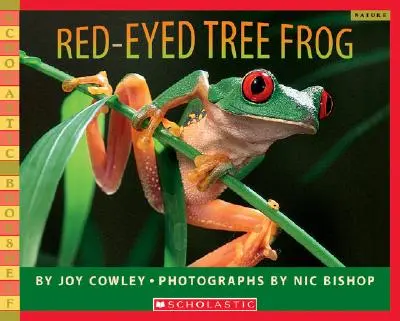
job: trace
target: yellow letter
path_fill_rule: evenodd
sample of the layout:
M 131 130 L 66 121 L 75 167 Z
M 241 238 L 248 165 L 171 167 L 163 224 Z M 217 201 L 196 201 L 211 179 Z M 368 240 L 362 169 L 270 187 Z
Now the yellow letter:
M 126 57 L 129 59 L 130 58 L 138 59 L 140 57 L 139 54 L 132 54 L 131 51 L 131 43 L 136 43 L 138 42 L 138 38 L 137 37 L 133 38 L 131 36 L 131 28 L 133 27 L 137 27 L 140 25 L 137 23 L 126 24 L 126 30 L 127 36 L 126 34 L 127 40 L 126 38 L 127 49 L 127 53 Z
M 312 59 L 312 53 L 311 48 L 309 44 L 309 40 L 310 41 L 312 37 L 312 33 L 311 29 L 307 26 L 303 25 L 299 25 L 298 27 L 297 34 L 297 52 L 298 58 L 302 58 L 302 51 L 301 47 L 302 45 L 306 46 L 306 47 L 308 58 Z M 307 36 L 305 40 L 302 40 L 302 30 L 306 30 L 307 32 Z
M 57 35 L 58 41 L 57 39 L 58 49 L 58 54 L 57 58 L 60 59 L 62 58 L 62 47 L 65 47 L 67 51 L 68 58 L 71 59 L 72 57 L 72 53 L 71 48 L 69 44 L 71 42 L 72 38 L 72 34 L 70 30 L 68 29 L 58 29 Z M 67 39 L 64 41 L 62 41 L 62 37 L 63 33 L 65 34 L 66 32 L 67 36 Z
M 336 38 L 336 47 L 338 55 L 342 58 L 347 59 L 351 59 L 353 56 L 353 44 L 350 42 L 344 43 L 347 48 L 348 48 L 348 52 L 347 54 L 343 54 L 340 44 L 342 35 L 346 32 L 352 32 L 352 29 L 345 29 L 347 28 L 340 30 Z
M 87 26 L 85 27 L 80 27 L 76 28 L 76 44 L 77 58 L 80 59 L 89 59 L 89 55 L 87 55 L 81 54 L 81 45 L 84 45 L 89 43 L 88 40 L 81 40 L 81 31 L 88 31 L 89 29 L 89 27 Z
M 235 45 L 233 41 L 236 35 L 236 28 L 233 22 L 229 21 L 222 21 L 222 25 L 221 44 L 222 58 L 226 58 L 226 47 L 227 43 L 229 43 L 231 48 L 232 58 L 237 58 L 236 52 Z M 227 26 L 230 26 L 231 30 L 231 34 L 228 38 L 227 36 Z
M 282 24 L 281 27 L 281 58 L 284 59 L 285 57 L 285 45 L 286 43 L 290 44 L 294 42 L 293 41 L 292 39 L 286 39 L 286 33 L 285 35 L 286 29 L 291 28 L 292 30 L 293 26 L 294 25 L 288 24 Z
M 209 47 L 208 54 L 208 58 L 213 58 L 213 27 L 219 24 L 218 21 L 204 21 L 204 26 L 205 24 L 208 28 L 208 43 Z
M 245 34 L 245 28 L 249 26 L 253 26 L 253 22 L 242 21 L 241 24 L 241 58 L 246 59 L 253 59 L 255 55 L 251 54 L 246 54 L 245 51 L 245 43 L 248 42 L 252 42 L 252 37 L 246 37 Z
M 158 27 L 159 23 L 157 20 L 154 24 L 151 34 L 150 36 L 146 23 L 142 23 L 142 27 L 144 31 L 145 35 L 148 45 L 148 58 L 152 58 L 152 51 L 153 47 L 152 45 L 155 35 L 156 31 Z
M 191 23 L 187 21 L 179 21 L 178 35 L 179 45 L 179 50 L 178 48 L 179 55 L 179 59 L 185 59 L 191 56 L 193 52 L 195 44 L 195 34 L 194 29 Z M 184 55 L 183 50 L 183 26 L 184 26 L 188 27 L 190 34 L 190 47 L 188 51 Z
M 262 43 L 264 43 L 269 42 L 269 38 L 262 37 L 262 27 L 269 27 L 269 23 L 259 22 L 257 24 L 257 58 L 262 59 L 269 59 L 271 55 L 267 54 L 262 54 L 262 50 L 261 49 Z
M 329 28 L 325 26 L 323 26 L 319 28 L 316 33 L 316 52 L 319 57 L 323 59 L 326 59 L 331 55 L 333 47 L 333 39 L 332 34 Z M 324 56 L 321 52 L 319 48 L 319 40 L 320 34 L 324 29 L 328 36 L 328 50 L 326 54 Z
M 162 24 L 162 58 L 171 59 L 172 59 L 176 56 L 173 54 L 167 54 L 167 42 L 172 42 L 174 41 L 174 37 L 171 37 L 167 36 L 167 27 L 175 26 L 173 21 L 163 21 Z
M 94 26 L 93 29 L 93 43 L 94 41 L 93 48 L 93 59 L 100 59 L 104 57 L 105 57 L 109 50 L 109 33 L 107 29 L 103 26 Z M 104 49 L 102 53 L 101 54 L 97 53 L 97 31 L 102 31 L 102 32 L 104 36 Z

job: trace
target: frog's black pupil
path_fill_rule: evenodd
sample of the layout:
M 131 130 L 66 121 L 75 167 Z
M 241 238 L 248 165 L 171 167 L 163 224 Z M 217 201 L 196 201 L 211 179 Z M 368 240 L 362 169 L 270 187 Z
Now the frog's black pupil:
M 251 84 L 251 92 L 254 94 L 259 94 L 265 90 L 266 84 L 262 76 L 257 76 L 253 81 Z
M 332 99 L 330 95 L 327 96 L 326 107 L 326 113 L 328 116 L 331 112 L 333 108 L 333 103 Z

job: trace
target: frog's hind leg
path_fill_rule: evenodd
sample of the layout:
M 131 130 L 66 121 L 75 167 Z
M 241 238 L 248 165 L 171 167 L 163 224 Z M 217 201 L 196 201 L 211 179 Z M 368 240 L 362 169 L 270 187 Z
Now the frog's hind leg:
M 139 136 L 139 133 L 133 129 L 132 124 L 126 117 L 111 109 L 108 131 L 107 146 L 105 143 L 98 125 L 97 118 L 97 114 L 89 124 L 86 131 L 89 150 L 93 170 L 97 183 L 106 194 L 114 194 L 119 187 L 126 165 L 130 153 L 132 141 L 133 144 L 138 172 L 146 197 L 152 206 L 158 211 L 162 211 L 162 205 L 163 203 L 158 178 L 154 148 L 152 141 L 140 151 L 136 147 Z M 128 74 L 118 85 L 115 92 L 121 102 L 136 110 L 140 110 L 143 106 L 151 104 L 152 100 L 145 78 L 138 74 Z M 94 95 L 101 94 L 112 95 L 112 88 L 109 84 L 106 72 L 102 71 L 96 75 L 76 78 L 72 78 L 63 82 L 62 87 L 64 91 L 70 92 L 80 85 L 85 84 L 94 84 L 88 87 L 89 92 Z M 107 112 L 108 108 L 103 106 L 102 111 Z
M 209 266 L 221 267 L 226 266 L 253 266 L 257 264 L 265 258 L 276 260 L 277 256 L 276 252 L 271 249 L 270 245 L 277 233 L 277 225 L 257 210 L 233 204 L 220 200 L 215 200 L 202 205 L 196 205 L 188 206 L 188 223 L 197 226 L 210 229 L 247 232 L 247 233 L 222 246 L 191 264 L 192 267 Z
M 98 126 L 97 117 L 94 118 L 89 124 L 86 131 L 90 156 L 97 183 L 106 194 L 113 194 L 119 187 L 127 162 L 130 153 L 132 140 L 132 126 L 130 121 L 121 114 L 111 109 L 108 131 L 107 146 L 103 139 Z M 135 109 L 151 102 L 150 94 L 146 82 L 142 76 L 134 74 L 123 79 L 116 88 L 115 93 L 122 102 Z M 100 73 L 96 76 L 81 77 L 72 79 L 71 81 L 63 84 L 63 88 L 85 83 L 92 83 L 97 84 L 101 87 L 88 87 L 98 91 L 102 91 L 108 89 L 108 81 L 105 74 Z
M 107 143 L 107 146 L 104 141 L 97 122 L 98 113 L 87 126 L 86 132 L 90 157 L 94 174 L 98 185 L 107 194 L 113 194 L 119 188 L 122 176 L 124 172 L 131 147 L 131 126 L 128 120 L 120 114 L 112 110 L 110 114 Z M 62 87 L 64 91 L 69 92 L 73 90 L 80 85 L 85 84 L 94 85 L 88 87 L 89 92 L 94 95 L 101 94 L 112 95 L 112 88 L 108 81 L 106 72 L 102 71 L 96 75 L 76 78 L 72 78 L 63 82 Z M 102 106 L 101 112 L 108 112 L 108 106 Z
M 146 198 L 154 209 L 159 212 L 163 212 L 163 201 L 160 187 L 153 140 L 150 140 L 149 143 L 139 148 L 137 143 L 141 136 L 140 132 L 136 130 L 129 124 L 131 131 L 131 135 L 137 169 L 138 173 Z M 141 76 L 137 74 L 129 74 L 120 82 L 116 89 L 116 94 L 121 102 L 136 110 L 140 110 L 140 108 L 151 103 L 152 102 L 150 93 L 145 79 Z

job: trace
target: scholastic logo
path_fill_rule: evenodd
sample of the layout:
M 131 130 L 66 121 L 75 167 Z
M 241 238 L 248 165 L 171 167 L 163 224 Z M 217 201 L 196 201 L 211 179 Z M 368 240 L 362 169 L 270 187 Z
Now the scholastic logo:
M 257 311 L 257 298 L 153 298 L 153 311 Z

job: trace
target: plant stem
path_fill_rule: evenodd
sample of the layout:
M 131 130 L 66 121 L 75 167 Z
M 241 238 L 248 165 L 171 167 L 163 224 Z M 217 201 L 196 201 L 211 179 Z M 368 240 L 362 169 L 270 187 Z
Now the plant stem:
M 324 264 L 329 267 L 345 267 L 342 263 L 311 236 L 297 225 L 281 212 L 275 210 L 268 206 L 267 202 L 261 196 L 232 176 L 226 175 L 221 178 L 222 182 L 246 201 L 255 208 L 259 210 L 268 217 L 275 222 L 287 233 L 291 236 Z M 198 150 L 187 144 L 180 139 L 169 133 L 170 132 L 161 126 L 154 132 L 154 137 L 158 139 L 161 143 L 170 145 L 178 152 L 193 160 L 197 156 L 201 154 Z M 30 57 L 24 52 L 20 50 L 20 62 L 61 82 L 73 78 L 72 76 L 58 69 L 43 62 L 38 57 Z M 121 103 L 115 95 L 107 103 L 110 107 L 121 113 L 132 121 L 136 119 L 137 113 L 128 106 Z M 88 85 L 82 85 L 78 87 L 80 91 L 97 99 L 104 97 L 103 95 L 92 96 L 87 90 Z

